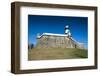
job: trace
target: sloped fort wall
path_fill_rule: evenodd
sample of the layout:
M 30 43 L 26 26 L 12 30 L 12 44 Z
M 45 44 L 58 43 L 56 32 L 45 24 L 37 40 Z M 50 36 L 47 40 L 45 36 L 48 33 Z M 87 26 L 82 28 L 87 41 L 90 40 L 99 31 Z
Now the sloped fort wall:
M 52 48 L 50 47 L 54 48 L 56 47 L 65 48 L 84 48 L 84 45 L 81 45 L 72 40 L 70 37 L 66 36 L 67 37 L 63 36 L 65 37 L 61 36 L 52 36 L 46 35 L 48 36 L 44 35 L 46 36 L 42 36 L 39 38 L 37 38 L 37 42 L 36 47 L 39 48 L 50 48 L 48 47 Z

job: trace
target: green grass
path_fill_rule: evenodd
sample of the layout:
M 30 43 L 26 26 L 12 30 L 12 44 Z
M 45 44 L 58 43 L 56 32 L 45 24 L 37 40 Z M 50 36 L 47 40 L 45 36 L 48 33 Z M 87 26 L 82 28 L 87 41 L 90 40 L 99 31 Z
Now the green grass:
M 28 53 L 28 60 L 47 60 L 60 59 L 74 59 L 85 58 L 89 57 L 87 55 L 87 50 L 86 49 L 82 49 L 70 48 L 32 48 L 34 49 L 30 49 Z

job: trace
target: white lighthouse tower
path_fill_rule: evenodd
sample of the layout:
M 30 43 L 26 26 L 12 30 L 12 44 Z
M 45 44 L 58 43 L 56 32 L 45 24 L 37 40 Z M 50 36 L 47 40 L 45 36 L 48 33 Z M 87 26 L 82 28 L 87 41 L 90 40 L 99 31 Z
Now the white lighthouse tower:
M 71 33 L 69 29 L 69 26 L 67 24 L 65 27 L 65 34 L 69 36 L 70 37 L 71 37 Z

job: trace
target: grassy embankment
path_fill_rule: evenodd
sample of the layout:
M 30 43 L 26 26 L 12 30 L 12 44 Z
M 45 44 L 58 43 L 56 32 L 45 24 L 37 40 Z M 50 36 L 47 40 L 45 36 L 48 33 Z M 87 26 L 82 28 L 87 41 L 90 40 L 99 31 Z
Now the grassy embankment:
M 87 52 L 89 52 L 85 49 L 81 49 L 71 48 L 32 48 L 34 49 L 30 49 L 28 52 L 28 60 L 47 60 L 60 59 L 73 59 L 86 58 L 88 57 L 87 54 L 88 56 Z

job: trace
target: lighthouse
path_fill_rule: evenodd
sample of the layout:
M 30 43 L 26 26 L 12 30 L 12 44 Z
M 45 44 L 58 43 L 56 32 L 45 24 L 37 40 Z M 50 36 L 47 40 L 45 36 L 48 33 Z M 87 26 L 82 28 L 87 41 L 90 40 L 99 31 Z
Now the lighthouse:
M 67 24 L 65 27 L 65 34 L 69 36 L 70 37 L 71 37 L 71 33 L 69 29 L 69 26 Z

